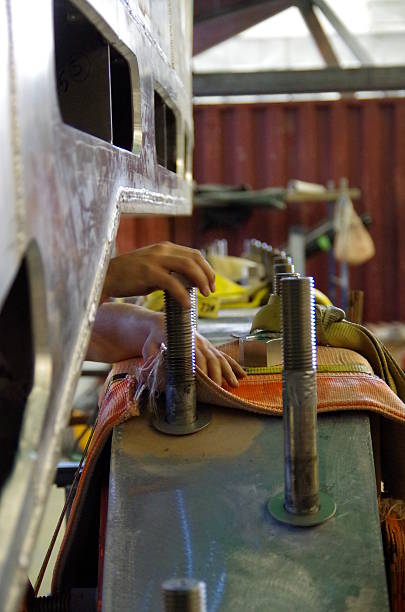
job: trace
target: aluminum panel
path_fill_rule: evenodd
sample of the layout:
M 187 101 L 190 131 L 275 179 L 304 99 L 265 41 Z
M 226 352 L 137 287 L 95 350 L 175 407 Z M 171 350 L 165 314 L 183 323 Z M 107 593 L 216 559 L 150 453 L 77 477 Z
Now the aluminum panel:
M 183 82 L 165 54 L 153 28 L 153 20 L 148 3 L 119 0 L 75 0 L 74 4 L 94 25 L 105 39 L 127 58 L 132 74 L 132 99 L 134 110 L 134 153 L 129 152 L 63 123 L 58 109 L 53 28 L 53 2 L 3 1 L 0 6 L 0 31 L 2 88 L 0 107 L 2 145 L 0 170 L 2 185 L 1 211 L 3 222 L 0 228 L 0 303 L 3 299 L 22 259 L 26 257 L 30 285 L 34 359 L 32 388 L 27 404 L 14 468 L 2 492 L 0 503 L 0 608 L 5 611 L 16 610 L 24 589 L 28 564 L 60 449 L 61 434 L 69 418 L 72 399 L 89 338 L 108 261 L 113 247 L 120 214 L 188 214 L 191 209 L 191 179 L 183 177 L 184 135 L 192 131 L 190 83 Z M 159 83 L 177 117 L 177 172 L 171 172 L 156 163 L 153 94 L 155 83 Z M 180 23 L 164 24 L 173 30 L 175 44 L 190 49 L 190 42 L 182 46 Z M 186 15 L 191 11 L 190 5 L 184 0 L 181 4 Z
M 11 111 L 12 103 L 11 90 L 13 86 L 11 69 L 10 52 L 11 41 L 8 8 L 5 3 L 0 3 L 0 76 L 2 84 L 0 95 L 0 136 L 1 140 L 0 155 L 0 182 L 2 186 L 2 195 L 0 202 L 0 309 L 13 278 L 16 274 L 21 248 L 18 243 L 17 223 L 18 207 L 10 204 L 15 201 L 15 185 L 13 177 L 13 130 L 12 115 Z

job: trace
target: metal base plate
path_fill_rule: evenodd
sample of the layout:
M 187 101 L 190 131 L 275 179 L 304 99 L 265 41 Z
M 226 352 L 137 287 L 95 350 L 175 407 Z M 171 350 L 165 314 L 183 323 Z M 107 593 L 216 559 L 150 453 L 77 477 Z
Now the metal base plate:
M 187 435 L 195 433 L 206 427 L 211 422 L 211 410 L 207 407 L 203 405 L 197 404 L 197 419 L 195 422 L 188 424 L 169 423 L 162 417 L 154 415 L 152 419 L 152 425 L 159 431 L 166 434 L 175 435 Z
M 315 513 L 300 515 L 288 512 L 284 506 L 284 491 L 270 499 L 267 505 L 267 508 L 271 516 L 280 522 L 294 526 L 305 527 L 311 527 L 322 523 L 333 517 L 336 511 L 336 504 L 326 493 L 319 492 L 320 509 Z

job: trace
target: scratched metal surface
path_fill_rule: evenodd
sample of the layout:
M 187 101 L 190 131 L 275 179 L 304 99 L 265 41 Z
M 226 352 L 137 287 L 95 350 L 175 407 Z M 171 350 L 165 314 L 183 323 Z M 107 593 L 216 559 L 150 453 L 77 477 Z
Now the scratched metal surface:
M 295 609 L 305 612 L 344 611 L 388 611 L 387 594 L 368 420 L 367 416 L 352 414 L 323 416 L 319 421 L 320 485 L 337 502 L 337 514 L 332 520 L 318 527 L 303 529 L 282 526 L 269 517 L 265 506 L 270 497 L 283 489 L 282 442 L 282 419 L 217 409 L 210 427 L 194 436 L 174 439 L 153 431 L 143 417 L 117 427 L 113 437 L 103 589 L 103 612 L 135 610 L 156 612 L 161 609 L 160 588 L 162 581 L 173 576 L 192 576 L 207 582 L 207 611 L 263 611 L 290 612 Z
M 184 141 L 187 133 L 191 152 L 192 128 L 190 77 L 186 78 L 191 56 L 191 4 L 182 0 L 171 14 L 169 1 L 160 0 L 156 14 L 149 0 L 73 0 L 75 4 L 110 42 L 126 57 L 131 67 L 134 116 L 134 151 L 126 151 L 63 123 L 58 109 L 54 56 L 52 1 L 30 2 L 2 0 L 0 4 L 0 62 L 2 89 L 0 100 L 1 160 L 0 237 L 0 309 L 23 258 L 27 261 L 30 286 L 34 352 L 34 384 L 27 403 L 14 469 L 0 494 L 0 610 L 15 610 L 25 588 L 27 569 L 59 452 L 61 434 L 68 421 L 73 396 L 89 337 L 108 260 L 112 250 L 121 213 L 164 214 L 186 214 L 191 212 L 191 175 L 184 172 Z M 177 173 L 156 164 L 154 113 L 154 86 L 162 92 L 177 116 Z M 154 20 L 165 10 L 169 19 L 156 25 Z

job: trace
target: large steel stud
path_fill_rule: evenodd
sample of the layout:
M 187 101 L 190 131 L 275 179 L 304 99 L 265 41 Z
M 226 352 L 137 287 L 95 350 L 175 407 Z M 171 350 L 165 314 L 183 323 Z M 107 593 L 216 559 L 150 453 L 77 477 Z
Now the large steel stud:
M 268 505 L 269 513 L 279 521 L 298 526 L 312 526 L 323 522 L 332 517 L 336 509 L 335 502 L 327 495 L 319 491 L 317 439 L 316 349 L 314 284 L 312 277 L 297 278 L 289 277 L 281 280 L 282 335 L 283 351 L 283 370 L 282 374 L 284 441 L 284 493 L 271 499 Z

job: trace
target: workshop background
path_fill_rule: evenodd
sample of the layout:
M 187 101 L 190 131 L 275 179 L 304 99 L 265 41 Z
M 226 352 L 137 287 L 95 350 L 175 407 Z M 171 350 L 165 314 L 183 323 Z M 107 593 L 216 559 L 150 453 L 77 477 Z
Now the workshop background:
M 372 323 L 402 320 L 405 314 L 405 291 L 401 282 L 405 272 L 405 243 L 399 239 L 405 213 L 405 108 L 404 90 L 374 91 L 361 95 L 351 92 L 305 95 L 271 96 L 247 96 L 197 97 L 194 106 L 194 180 L 198 186 L 206 184 L 247 185 L 252 189 L 287 186 L 289 180 L 296 179 L 323 184 L 346 177 L 350 187 L 359 187 L 362 195 L 354 203 L 357 213 L 368 213 L 372 220 L 369 230 L 376 248 L 376 255 L 365 264 L 350 268 L 350 288 L 365 291 L 364 320 Z M 288 203 L 284 211 L 254 207 L 242 219 L 231 209 L 224 215 L 216 217 L 195 206 L 192 218 L 122 219 L 117 241 L 117 251 L 122 252 L 159 240 L 169 240 L 200 248 L 221 237 L 228 240 L 229 255 L 242 254 L 243 239 L 256 238 L 278 247 L 286 244 L 288 228 L 296 224 L 308 229 L 326 218 L 326 203 Z M 305 68 L 323 66 L 325 62 L 296 6 L 292 7 L 268 20 L 194 57 L 194 72 L 231 71 Z M 404 62 L 405 8 L 403 2 L 369 0 L 355 3 L 341 2 L 333 8 L 341 17 L 375 64 L 392 66 Z M 260 16 L 237 13 L 238 2 L 221 2 L 222 14 L 215 3 L 195 2 L 194 46 L 213 43 L 206 40 L 207 31 L 198 32 L 206 23 L 200 16 L 208 15 L 225 20 L 229 29 L 242 27 Z M 307 272 L 315 277 L 316 286 L 324 292 L 328 291 L 327 253 L 319 252 L 307 260 Z M 324 20 L 323 26 L 342 66 L 350 68 L 359 64 L 338 36 Z M 250 3 L 262 10 L 261 3 Z M 350 84 L 351 74 L 345 77 Z
M 240 2 L 236 0 L 194 0 L 194 75 L 269 72 L 269 82 L 285 71 L 336 70 L 345 81 L 344 90 L 301 91 L 302 79 L 297 80 L 297 93 L 293 93 L 294 85 L 290 80 L 290 92 L 204 94 L 202 85 L 194 100 L 194 138 L 193 175 L 196 187 L 208 184 L 239 185 L 255 190 L 271 187 L 286 188 L 291 179 L 323 184 L 347 178 L 349 186 L 359 188 L 362 196 L 354 201 L 356 212 L 370 215 L 372 222 L 369 228 L 376 250 L 375 256 L 365 264 L 350 268 L 350 288 L 364 290 L 364 321 L 372 323 L 401 321 L 405 316 L 405 290 L 401 282 L 405 272 L 405 245 L 401 233 L 405 218 L 405 37 L 405 3 L 401 0 L 316 1 L 317 5 L 332 6 L 365 51 L 365 63 L 355 57 L 317 10 L 317 15 L 329 39 L 331 47 L 320 36 L 316 25 L 305 19 L 305 3 L 286 0 Z M 231 206 L 220 213 L 195 205 L 192 217 L 122 217 L 116 244 L 117 253 L 122 253 L 163 239 L 202 249 L 215 239 L 227 238 L 230 255 L 241 255 L 245 239 L 254 238 L 278 247 L 286 244 L 290 226 L 311 228 L 327 217 L 327 202 L 288 203 L 284 211 L 262 206 L 242 210 L 237 216 Z M 54 524 L 58 506 L 62 505 L 63 492 L 54 490 L 48 504 L 48 513 L 32 564 L 31 575 L 35 580 Z M 317 287 L 327 293 L 329 284 L 326 252 L 318 252 L 307 260 L 307 273 L 314 276 Z M 356 92 L 359 77 L 377 75 L 372 91 Z M 368 71 L 371 65 L 377 70 L 389 65 L 393 81 L 386 89 L 383 73 Z M 49 592 L 50 571 L 44 582 L 43 593 Z M 346 68 L 361 71 L 356 74 L 342 74 Z

